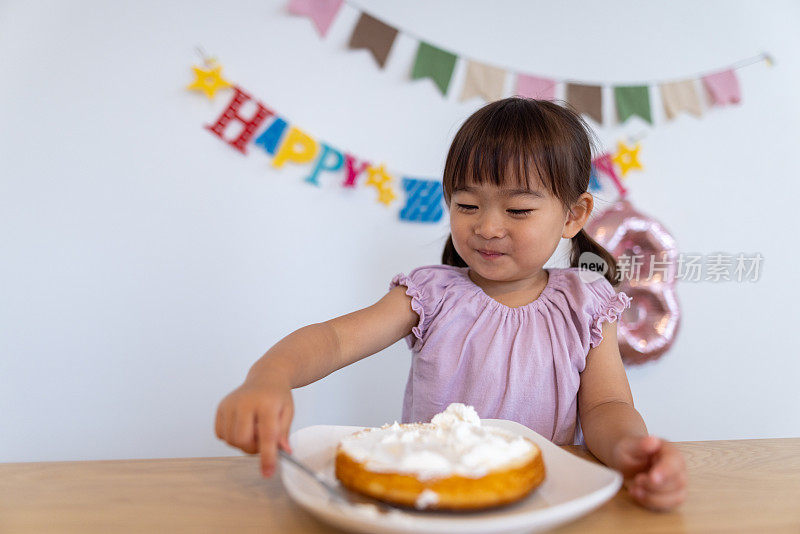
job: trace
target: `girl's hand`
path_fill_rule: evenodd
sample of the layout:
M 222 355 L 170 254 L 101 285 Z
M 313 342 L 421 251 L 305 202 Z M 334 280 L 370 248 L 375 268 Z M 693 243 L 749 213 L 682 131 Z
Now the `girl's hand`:
M 260 453 L 261 459 L 261 470 L 264 477 L 269 477 L 274 474 L 278 447 L 291 453 L 288 436 L 294 410 L 291 389 L 288 383 L 276 377 L 266 382 L 254 383 L 246 381 L 222 400 L 217 411 L 215 429 L 217 437 L 249 454 Z
M 687 476 L 684 458 L 674 444 L 653 436 L 645 437 L 627 437 L 620 440 L 614 448 L 613 459 L 613 467 L 621 471 L 625 480 L 625 485 L 633 499 L 646 508 L 658 511 L 667 511 L 677 506 L 685 500 L 687 489 Z

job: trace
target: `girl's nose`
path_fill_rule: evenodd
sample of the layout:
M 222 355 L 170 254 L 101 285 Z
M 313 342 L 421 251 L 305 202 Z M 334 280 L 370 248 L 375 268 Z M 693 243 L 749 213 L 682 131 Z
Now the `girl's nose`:
M 475 229 L 475 233 L 485 239 L 488 239 L 496 237 L 503 237 L 505 234 L 504 224 L 502 218 L 502 214 L 498 214 L 491 210 L 485 210 L 481 215 L 476 224 Z

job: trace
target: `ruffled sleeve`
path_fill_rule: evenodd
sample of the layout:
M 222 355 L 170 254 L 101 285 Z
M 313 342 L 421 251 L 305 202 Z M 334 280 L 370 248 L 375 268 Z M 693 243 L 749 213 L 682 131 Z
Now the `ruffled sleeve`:
M 623 292 L 616 292 L 610 282 L 606 278 L 602 277 L 586 285 L 592 299 L 592 303 L 590 307 L 591 322 L 590 323 L 590 348 L 597 346 L 602 340 L 602 324 L 604 321 L 615 322 L 626 308 L 628 308 L 632 299 Z
M 427 337 L 428 328 L 436 314 L 441 307 L 441 303 L 444 292 L 452 277 L 452 271 L 445 266 L 433 265 L 414 269 L 407 275 L 400 273 L 394 276 L 389 285 L 389 290 L 399 285 L 405 286 L 407 295 L 411 297 L 411 308 L 419 315 L 419 321 L 412 329 L 412 333 L 405 338 L 409 348 L 416 352 L 421 349 Z

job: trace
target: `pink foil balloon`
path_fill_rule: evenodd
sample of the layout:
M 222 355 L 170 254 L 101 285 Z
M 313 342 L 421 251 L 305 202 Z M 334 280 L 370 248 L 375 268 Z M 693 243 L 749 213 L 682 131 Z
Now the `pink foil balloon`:
M 675 240 L 659 222 L 635 210 L 628 200 L 619 200 L 588 225 L 587 232 L 618 260 L 618 273 L 621 277 L 620 284 L 614 289 L 624 292 L 632 299 L 630 308 L 624 311 L 619 321 L 618 333 L 620 352 L 625 362 L 636 364 L 656 359 L 666 352 L 675 340 L 680 320 L 680 309 L 675 290 L 677 279 L 677 250 Z M 622 256 L 637 257 L 635 261 L 641 266 L 638 275 L 630 261 L 626 267 L 619 261 Z M 651 277 L 651 263 L 654 267 Z

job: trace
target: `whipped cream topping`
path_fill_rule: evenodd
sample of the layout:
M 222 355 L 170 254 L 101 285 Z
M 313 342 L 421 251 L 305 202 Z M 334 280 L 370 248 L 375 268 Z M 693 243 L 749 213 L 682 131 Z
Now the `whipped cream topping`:
M 534 445 L 524 438 L 498 428 L 482 426 L 480 418 L 474 408 L 460 403 L 452 403 L 445 411 L 435 415 L 430 423 L 419 423 L 408 425 L 393 424 L 363 431 L 342 439 L 341 446 L 343 451 L 355 460 L 364 464 L 366 469 L 376 472 L 395 472 L 415 475 L 422 480 L 458 475 L 475 478 L 483 477 L 489 472 L 526 458 L 533 452 Z M 426 495 L 425 504 L 434 498 L 430 495 Z
M 425 488 L 417 497 L 415 504 L 415 507 L 419 509 L 423 509 L 436 504 L 439 502 L 439 495 L 435 492 L 430 489 Z

